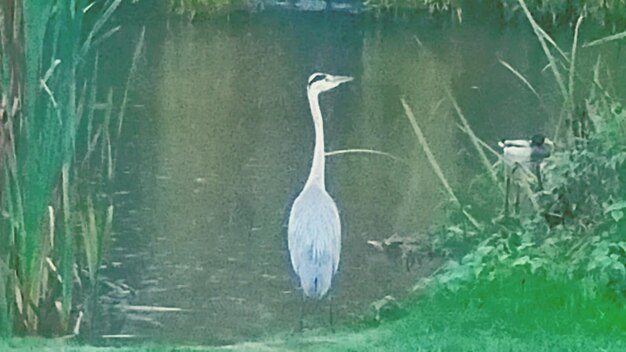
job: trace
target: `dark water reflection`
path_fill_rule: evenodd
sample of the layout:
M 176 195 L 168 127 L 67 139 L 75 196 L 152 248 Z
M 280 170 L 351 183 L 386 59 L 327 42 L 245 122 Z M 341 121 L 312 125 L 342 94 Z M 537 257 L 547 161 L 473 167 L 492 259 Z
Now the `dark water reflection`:
M 503 136 L 524 136 L 540 131 L 550 135 L 556 120 L 546 111 L 558 111 L 559 97 L 548 71 L 541 72 L 546 60 L 526 25 L 504 30 L 496 24 L 441 25 L 425 17 L 410 20 L 380 21 L 338 14 L 264 14 L 231 16 L 229 21 L 215 20 L 190 24 L 152 24 L 147 27 L 146 52 L 139 79 L 131 94 L 136 105 L 128 114 L 124 143 L 120 148 L 115 232 L 105 275 L 118 286 L 103 301 L 102 314 L 96 327 L 100 334 L 128 334 L 156 340 L 215 343 L 245 340 L 294 328 L 299 314 L 299 293 L 294 290 L 285 243 L 288 206 L 304 183 L 312 156 L 313 132 L 305 92 L 306 77 L 315 71 L 352 75 L 356 80 L 322 97 L 327 149 L 366 148 L 388 152 L 408 161 L 408 165 L 374 155 L 342 155 L 328 158 L 327 185 L 339 206 L 344 227 L 342 259 L 335 292 L 336 316 L 339 324 L 352 322 L 367 313 L 371 302 L 390 294 L 398 298 L 406 297 L 416 280 L 432 271 L 436 263 L 426 260 L 410 272 L 367 245 L 367 240 L 381 240 L 395 233 L 406 235 L 424 231 L 443 215 L 440 207 L 447 198 L 416 140 L 399 102 L 402 96 L 410 103 L 449 182 L 462 196 L 467 189 L 467 178 L 481 171 L 469 140 L 458 130 L 456 114 L 445 97 L 446 88 L 452 91 L 479 136 L 492 144 Z M 109 58 L 132 55 L 133 45 L 128 39 L 139 29 L 128 27 L 127 34 L 109 43 Z M 504 58 L 526 76 L 543 96 L 545 107 L 497 61 Z M 177 307 L 185 312 L 150 312 L 120 309 L 122 305 Z M 328 320 L 324 306 L 307 316 L 308 326 L 326 326 Z M 112 80 L 120 76 L 119 62 L 112 59 L 101 75 Z M 581 66 L 596 59 L 591 55 L 580 58 Z

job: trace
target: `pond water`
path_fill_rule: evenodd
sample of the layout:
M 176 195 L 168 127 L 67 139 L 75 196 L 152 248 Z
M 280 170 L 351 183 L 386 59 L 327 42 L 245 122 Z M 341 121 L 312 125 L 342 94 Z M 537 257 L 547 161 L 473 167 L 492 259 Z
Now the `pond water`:
M 553 134 L 560 99 L 543 53 L 526 25 L 502 27 L 497 21 L 469 21 L 462 25 L 444 24 L 427 16 L 390 19 L 327 13 L 266 12 L 255 14 L 235 14 L 226 19 L 193 22 L 155 21 L 146 25 L 146 51 L 131 93 L 132 100 L 118 157 L 114 234 L 102 275 L 113 284 L 105 287 L 95 328 L 99 335 L 121 334 L 154 340 L 199 343 L 229 343 L 292 330 L 298 325 L 301 298 L 291 271 L 286 246 L 286 226 L 289 206 L 305 182 L 312 158 L 314 132 L 306 97 L 306 79 L 317 71 L 354 76 L 355 80 L 321 96 L 321 107 L 324 114 L 327 151 L 363 148 L 387 152 L 406 162 L 378 155 L 346 154 L 327 157 L 327 188 L 339 206 L 343 229 L 343 251 L 333 293 L 336 324 L 354 323 L 370 312 L 370 303 L 387 295 L 405 299 L 418 279 L 431 273 L 441 261 L 426 258 L 408 272 L 401 262 L 376 251 L 366 241 L 424 232 L 441 218 L 448 197 L 425 156 L 402 109 L 401 97 L 409 103 L 450 185 L 462 196 L 471 190 L 467 180 L 483 170 L 467 136 L 457 128 L 458 119 L 445 91 L 451 91 L 478 136 L 494 147 L 501 137 L 524 137 L 539 132 Z M 123 82 L 119 57 L 131 57 L 139 27 L 127 26 L 104 47 L 100 76 L 105 80 Z M 308 310 L 304 324 L 311 328 L 328 326 L 326 303 Z M 544 105 L 498 61 L 501 57 L 523 73 L 541 94 Z M 181 308 L 180 312 L 149 311 L 149 307 Z M 580 58 L 581 65 L 596 57 Z M 619 52 L 607 59 L 619 60 Z

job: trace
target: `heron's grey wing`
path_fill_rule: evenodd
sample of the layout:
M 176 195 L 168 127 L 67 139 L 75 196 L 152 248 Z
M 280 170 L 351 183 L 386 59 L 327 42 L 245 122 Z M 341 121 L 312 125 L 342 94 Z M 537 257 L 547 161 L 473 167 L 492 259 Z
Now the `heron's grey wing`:
M 317 217 L 315 203 L 310 191 L 306 188 L 296 199 L 293 204 L 289 218 L 288 229 L 288 247 L 292 266 L 297 275 L 301 276 L 303 268 L 302 267 L 304 261 L 309 260 L 312 241 L 317 237 L 315 224 L 316 224 L 315 218 Z
M 306 247 L 312 250 L 313 255 L 310 259 L 314 261 L 320 267 L 329 265 L 332 270 L 332 276 L 336 273 L 339 265 L 341 246 L 341 230 L 339 214 L 335 202 L 325 190 L 320 190 L 317 196 L 310 198 L 316 200 L 306 208 L 312 211 L 307 218 L 310 222 L 307 224 L 311 235 L 307 240 Z
M 341 226 L 339 214 L 336 205 L 331 198 L 332 206 L 332 216 L 334 219 L 332 228 L 329 229 L 331 233 L 331 237 L 333 240 L 335 249 L 333 255 L 333 274 L 337 272 L 340 260 L 341 246 Z
M 288 227 L 288 244 L 292 265 L 296 273 L 300 275 L 302 268 L 303 261 L 307 260 L 307 264 L 318 266 L 331 265 L 334 274 L 337 270 L 339 264 L 341 245 L 340 221 L 336 205 L 330 196 L 324 191 L 311 190 L 311 192 L 303 192 L 295 201 L 291 211 Z
M 300 260 L 302 257 L 301 249 L 305 248 L 305 242 L 303 236 L 301 235 L 303 227 L 301 216 L 301 207 L 298 197 L 294 202 L 291 211 L 288 224 L 288 248 L 293 269 L 296 274 L 300 275 L 299 268 L 300 270 Z

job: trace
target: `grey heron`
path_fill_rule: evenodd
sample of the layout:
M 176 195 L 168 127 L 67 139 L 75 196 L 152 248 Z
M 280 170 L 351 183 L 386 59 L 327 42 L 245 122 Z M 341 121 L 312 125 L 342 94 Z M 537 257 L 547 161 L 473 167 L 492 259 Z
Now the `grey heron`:
M 510 140 L 501 140 L 498 144 L 503 150 L 504 161 L 512 164 L 511 177 L 519 167 L 528 168 L 532 167 L 535 173 L 537 179 L 539 190 L 543 188 L 540 170 L 540 165 L 542 161 L 550 156 L 555 143 L 541 134 L 534 134 L 529 141 L 524 139 Z M 508 215 L 508 207 L 510 183 L 510 177 L 506 177 L 505 214 Z M 519 189 L 518 189 L 515 206 L 516 212 L 519 210 Z
M 304 296 L 319 299 L 323 298 L 328 292 L 339 265 L 341 246 L 341 228 L 340 219 L 337 207 L 334 201 L 325 189 L 325 155 L 323 121 L 319 103 L 319 95 L 336 87 L 343 83 L 351 81 L 353 77 L 343 76 L 337 76 L 321 73 L 314 73 L 309 77 L 307 87 L 307 95 L 314 125 L 315 133 L 315 140 L 312 164 L 309 175 L 302 190 L 293 202 L 288 223 L 288 247 L 292 266 L 299 279 L 303 294 L 302 310 L 304 307 Z M 299 326 L 302 328 L 302 313 Z M 332 325 L 332 304 L 330 320 Z

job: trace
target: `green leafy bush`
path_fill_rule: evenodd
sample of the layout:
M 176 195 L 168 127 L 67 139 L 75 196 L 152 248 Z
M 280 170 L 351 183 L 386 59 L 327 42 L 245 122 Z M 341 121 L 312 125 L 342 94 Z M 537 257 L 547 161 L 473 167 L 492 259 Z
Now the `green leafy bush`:
M 626 114 L 619 104 L 604 96 L 592 92 L 591 98 L 585 103 L 591 130 L 585 138 L 579 137 L 572 148 L 555 153 L 544 170 L 545 190 L 540 193 L 540 204 L 543 211 L 527 217 L 504 222 L 496 221 L 482 233 L 489 234 L 471 251 L 458 260 L 451 260 L 442 272 L 433 279 L 439 286 L 454 291 L 458 290 L 468 283 L 478 281 L 492 281 L 521 271 L 531 275 L 541 275 L 556 280 L 574 280 L 584 283 L 586 293 L 592 296 L 607 288 L 620 295 L 626 293 L 626 200 L 626 145 Z M 458 237 L 447 226 L 438 237 L 440 248 L 459 248 Z M 467 241 L 481 237 L 477 235 L 472 237 L 462 237 Z
M 197 15 L 201 14 L 204 15 L 211 15 L 218 14 L 238 9 L 251 9 L 255 8 L 259 1 L 253 0 L 170 0 L 170 12 L 180 15 L 188 16 L 192 19 Z
M 585 0 L 526 0 L 525 3 L 535 18 L 544 25 L 552 24 L 573 23 L 581 15 L 589 16 L 599 23 L 605 25 L 618 25 L 626 19 L 626 0 L 614 0 L 610 1 L 598 0 L 593 0 L 589 1 Z M 521 8 L 518 0 L 498 0 L 504 18 L 510 19 L 515 16 L 519 15 Z

